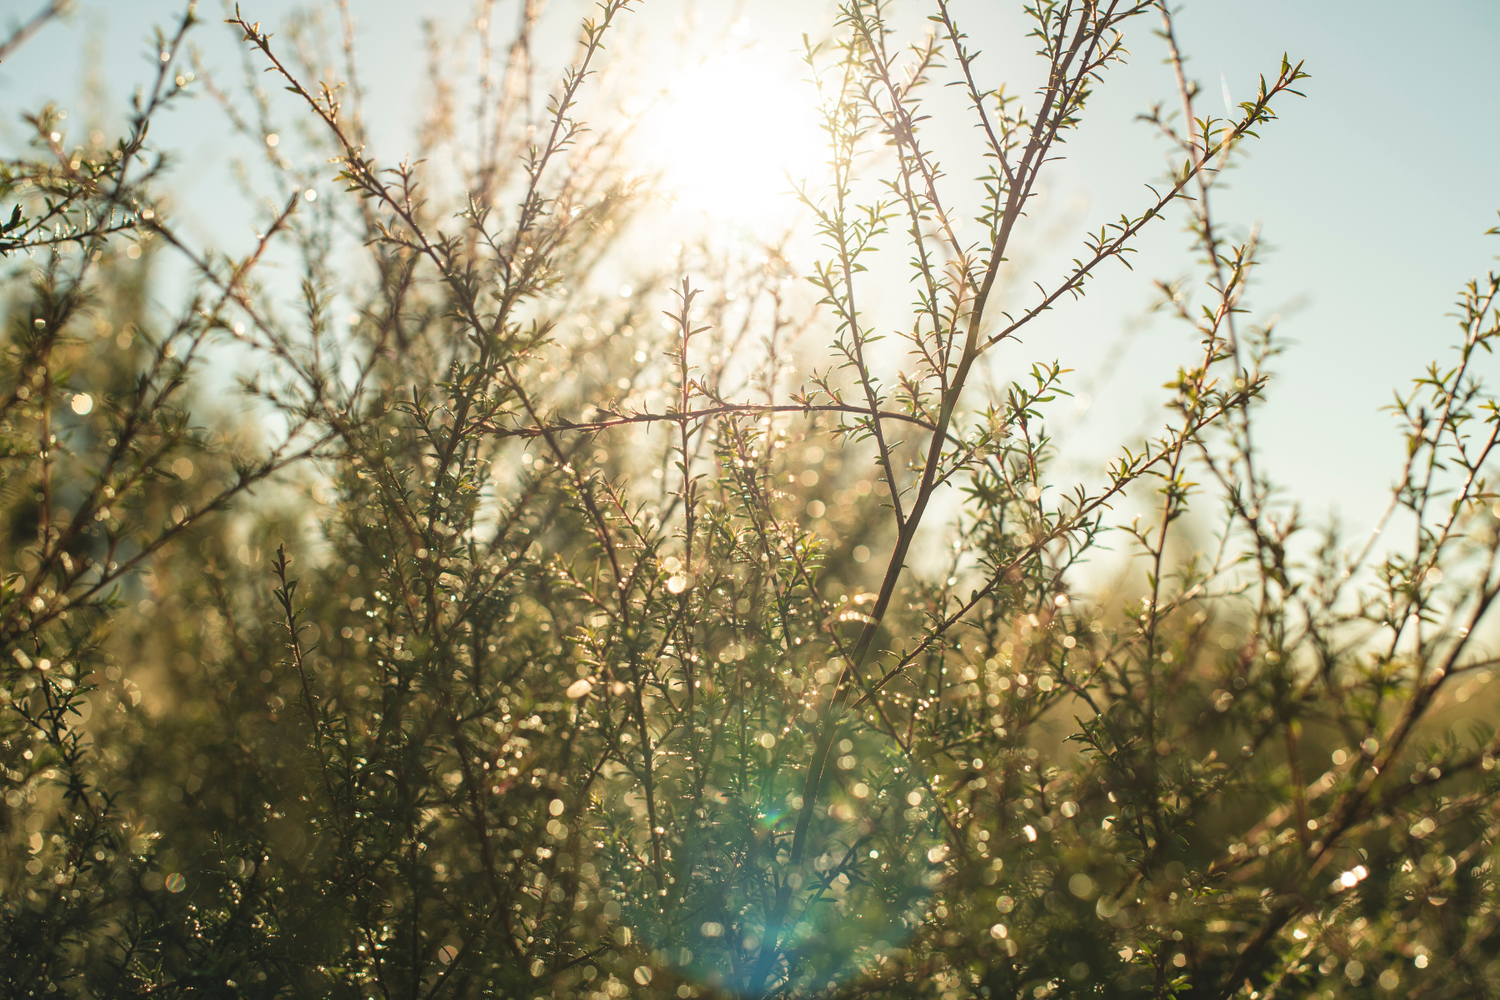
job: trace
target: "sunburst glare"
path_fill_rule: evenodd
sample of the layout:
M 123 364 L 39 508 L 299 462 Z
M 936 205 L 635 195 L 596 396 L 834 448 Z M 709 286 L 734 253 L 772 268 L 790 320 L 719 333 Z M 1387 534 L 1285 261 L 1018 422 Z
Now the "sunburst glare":
M 678 205 L 716 218 L 745 224 L 783 219 L 790 213 L 792 187 L 815 176 L 824 157 L 823 134 L 816 115 L 817 106 L 812 86 L 799 78 L 791 58 L 777 59 L 761 45 L 718 55 L 680 71 L 668 81 L 661 100 L 644 113 L 641 123 L 639 156 L 646 167 L 660 176 L 665 189 Z

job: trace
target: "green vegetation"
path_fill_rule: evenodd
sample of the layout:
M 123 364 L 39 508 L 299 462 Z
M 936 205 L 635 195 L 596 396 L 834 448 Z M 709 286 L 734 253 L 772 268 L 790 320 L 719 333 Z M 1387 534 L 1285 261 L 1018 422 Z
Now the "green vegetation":
M 477 129 L 437 99 L 424 137 L 481 136 L 438 177 L 423 148 L 399 165 L 369 160 L 358 90 L 325 76 L 314 44 L 235 19 L 255 75 L 287 87 L 324 172 L 293 166 L 266 143 L 286 105 L 217 85 L 187 60 L 195 13 L 159 38 L 159 60 L 122 138 L 75 138 L 55 108 L 34 115 L 34 148 L 0 166 L 5 339 L 0 371 L 0 643 L 0 994 L 96 997 L 1022 997 L 1480 997 L 1500 989 L 1500 909 L 1492 858 L 1500 816 L 1487 615 L 1500 589 L 1500 508 L 1486 472 L 1500 423 L 1475 366 L 1500 335 L 1494 272 L 1461 292 L 1458 352 L 1419 378 L 1395 408 L 1408 454 L 1378 548 L 1311 532 L 1258 466 L 1252 431 L 1278 341 L 1244 297 L 1259 250 L 1213 213 L 1219 173 L 1299 88 L 1301 64 L 1283 61 L 1230 120 L 1205 116 L 1160 5 L 1063 0 L 1029 5 L 1041 89 L 1005 91 L 943 0 L 928 4 L 930 35 L 904 38 L 871 0 L 846 2 L 832 40 L 807 52 L 824 100 L 831 180 L 802 192 L 822 256 L 804 276 L 774 247 L 747 266 L 692 247 L 656 271 L 637 263 L 627 297 L 596 280 L 619 261 L 646 186 L 620 166 L 623 125 L 581 109 L 629 4 L 606 0 L 585 24 L 571 70 L 535 95 L 524 44 L 478 84 Z M 1063 308 L 1149 228 L 1185 220 L 1199 271 L 1159 290 L 1193 343 L 1153 437 L 1122 453 L 1097 483 L 1057 482 L 1046 420 L 1068 374 L 1045 362 L 997 393 L 980 374 L 1043 311 Z M 1125 32 L 1166 43 L 1181 85 L 1177 103 L 1150 113 L 1177 160 L 1152 199 L 1091 235 L 1071 269 L 1039 289 L 1006 286 L 1001 273 L 1028 201 L 1124 51 Z M 217 98 L 266 157 L 280 205 L 242 256 L 203 250 L 175 226 L 149 123 L 191 93 Z M 924 98 L 946 84 L 965 94 L 989 174 L 969 183 L 944 175 L 924 141 Z M 861 303 L 906 260 L 914 302 L 896 330 L 874 326 Z M 151 304 L 164 260 L 191 274 L 190 299 L 174 317 Z M 220 360 L 240 371 L 257 429 L 231 427 Z M 1107 542 L 1122 568 L 1114 580 L 1086 561 Z

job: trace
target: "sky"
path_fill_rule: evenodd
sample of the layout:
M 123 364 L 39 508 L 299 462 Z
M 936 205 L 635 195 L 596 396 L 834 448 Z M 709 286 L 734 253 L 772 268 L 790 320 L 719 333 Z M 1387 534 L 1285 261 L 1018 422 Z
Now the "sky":
M 1490 0 L 1256 0 L 1190 0 L 1177 9 L 1177 32 L 1209 111 L 1252 97 L 1259 74 L 1274 75 L 1283 52 L 1306 63 L 1305 99 L 1284 99 L 1219 198 L 1217 212 L 1242 233 L 1255 226 L 1270 250 L 1248 302 L 1253 321 L 1276 315 L 1286 342 L 1258 429 L 1271 474 L 1318 519 L 1336 510 L 1353 528 L 1368 527 L 1383 508 L 1403 447 L 1384 405 L 1431 361 L 1450 359 L 1456 328 L 1448 315 L 1460 283 L 1495 266 L 1500 239 L 1484 232 L 1500 221 L 1500 131 L 1493 125 L 1493 99 L 1500 89 L 1500 4 Z M 786 123 L 807 90 L 797 56 L 804 31 L 815 40 L 828 32 L 833 8 L 812 2 L 644 0 L 614 50 L 658 73 L 700 141 L 740 144 L 741 155 L 687 162 L 676 176 L 687 208 L 735 203 L 716 224 L 733 233 L 755 229 L 759 203 L 783 187 L 772 151 L 804 145 L 805 126 Z M 994 367 L 998 379 L 1018 373 L 1033 360 L 1058 360 L 1077 371 L 1075 386 L 1091 403 L 1060 416 L 1066 470 L 1093 467 L 1124 440 L 1159 424 L 1159 387 L 1190 354 L 1191 338 L 1170 321 L 1149 316 L 1152 278 L 1179 278 L 1191 269 L 1179 223 L 1168 219 L 1146 234 L 1132 272 L 1112 266 L 1077 306 L 1051 314 Z M 1127 39 L 1132 58 L 1101 84 L 1085 124 L 1048 181 L 1026 272 L 1044 281 L 1077 254 L 1081 232 L 1145 206 L 1144 182 L 1160 178 L 1164 147 L 1136 117 L 1154 103 L 1173 100 L 1173 79 L 1152 21 L 1142 21 Z M 25 137 L 19 114 L 48 100 L 77 108 L 86 68 L 116 110 L 151 70 L 151 25 L 170 23 L 182 4 L 165 0 L 79 0 L 67 22 L 50 26 L 0 69 L 0 146 L 12 148 Z M 472 35 L 472 5 L 464 0 L 352 0 L 376 155 L 389 163 L 409 149 L 424 96 L 419 24 L 427 17 L 449 25 L 449 39 Z M 185 226 L 200 240 L 245 244 L 255 226 L 251 211 L 231 198 L 227 159 L 257 153 L 228 141 L 211 102 L 203 100 L 174 113 L 153 136 L 161 147 L 182 149 L 170 183 Z M 955 0 L 988 84 L 1033 81 L 1036 65 L 1022 36 L 1019 3 Z M 968 123 L 946 124 L 940 114 L 927 128 L 956 187 L 979 170 Z M 203 0 L 202 59 L 226 80 L 239 74 L 235 36 L 218 22 L 218 4 Z M 587 3 L 551 0 L 537 50 L 558 65 Z M 274 30 L 301 4 L 279 0 L 240 0 L 246 16 Z M 887 282 L 872 309 L 899 326 L 907 294 L 900 280 Z M 40 4 L 0 0 L 0 25 L 14 22 Z M 899 17 L 920 26 L 927 8 L 913 0 L 894 5 Z M 713 70 L 698 65 L 705 47 L 721 55 Z M 675 125 L 650 145 L 671 151 Z M 512 18 L 515 0 L 501 0 L 498 19 Z

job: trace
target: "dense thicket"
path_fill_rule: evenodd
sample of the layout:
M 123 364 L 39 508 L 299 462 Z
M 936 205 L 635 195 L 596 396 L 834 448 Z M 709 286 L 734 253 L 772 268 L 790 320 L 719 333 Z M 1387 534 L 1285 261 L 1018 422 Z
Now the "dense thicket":
M 168 34 L 122 138 L 73 134 L 56 108 L 32 116 L 33 148 L 3 163 L 5 339 L 0 369 L 0 654 L 0 992 L 7 996 L 494 997 L 744 996 L 1120 997 L 1492 996 L 1500 986 L 1494 844 L 1500 814 L 1485 616 L 1499 590 L 1500 510 L 1485 473 L 1500 423 L 1471 364 L 1497 337 L 1494 273 L 1462 292 L 1456 360 L 1432 367 L 1395 407 L 1409 445 L 1380 548 L 1312 538 L 1257 466 L 1252 427 L 1277 342 L 1243 298 L 1258 248 L 1212 214 L 1215 181 L 1304 75 L 1285 61 L 1231 121 L 1204 117 L 1159 4 L 1058 0 L 1028 6 L 1043 83 L 1034 94 L 1005 91 L 942 0 L 927 5 L 931 34 L 905 39 L 870 0 L 844 4 L 834 38 L 808 55 L 823 94 L 832 180 L 802 193 L 823 254 L 804 276 L 775 247 L 736 263 L 690 247 L 660 266 L 631 262 L 631 294 L 600 289 L 644 193 L 618 157 L 621 132 L 600 102 L 587 131 L 580 109 L 628 4 L 606 0 L 585 25 L 571 70 L 533 95 L 530 6 L 510 39 L 487 2 L 475 119 L 457 130 L 442 86 L 424 132 L 446 168 L 369 160 L 351 49 L 339 85 L 308 34 L 275 39 L 251 19 L 233 21 L 251 64 L 291 90 L 296 106 L 210 80 L 186 58 L 194 11 Z M 1123 453 L 1099 481 L 1072 486 L 1051 477 L 1046 418 L 1067 374 L 1048 364 L 994 395 L 980 375 L 1043 310 L 1062 308 L 1160 219 L 1186 219 L 1199 273 L 1160 288 L 1196 346 L 1173 376 L 1158 434 Z M 1177 157 L 1154 197 L 1091 235 L 1071 270 L 1037 290 L 1003 281 L 1027 203 L 1124 49 L 1127 28 L 1179 68 L 1179 105 L 1150 114 Z M 201 92 L 261 149 L 278 206 L 249 250 L 210 252 L 178 231 L 147 126 L 174 102 Z M 923 95 L 944 83 L 964 91 L 988 174 L 971 183 L 943 175 L 924 139 Z M 888 330 L 861 310 L 868 285 L 894 273 L 908 259 L 912 307 Z M 169 258 L 193 275 L 190 303 L 168 315 L 154 273 Z M 231 429 L 224 367 L 242 371 L 256 430 Z M 328 168 L 295 166 L 266 136 L 295 135 L 294 116 Z M 1113 583 L 1081 569 L 1103 540 L 1134 558 Z M 269 258 L 298 264 L 301 285 L 262 272 Z

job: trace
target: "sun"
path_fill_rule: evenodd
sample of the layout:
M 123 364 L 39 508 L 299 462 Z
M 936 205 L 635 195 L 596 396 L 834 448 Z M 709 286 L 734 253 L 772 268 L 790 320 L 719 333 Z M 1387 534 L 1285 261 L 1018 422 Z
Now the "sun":
M 793 203 L 792 188 L 815 177 L 825 156 L 815 89 L 798 79 L 791 59 L 778 60 L 761 45 L 720 54 L 680 71 L 669 80 L 662 99 L 643 114 L 639 133 L 641 157 L 679 206 L 722 219 L 746 224 L 789 217 Z

